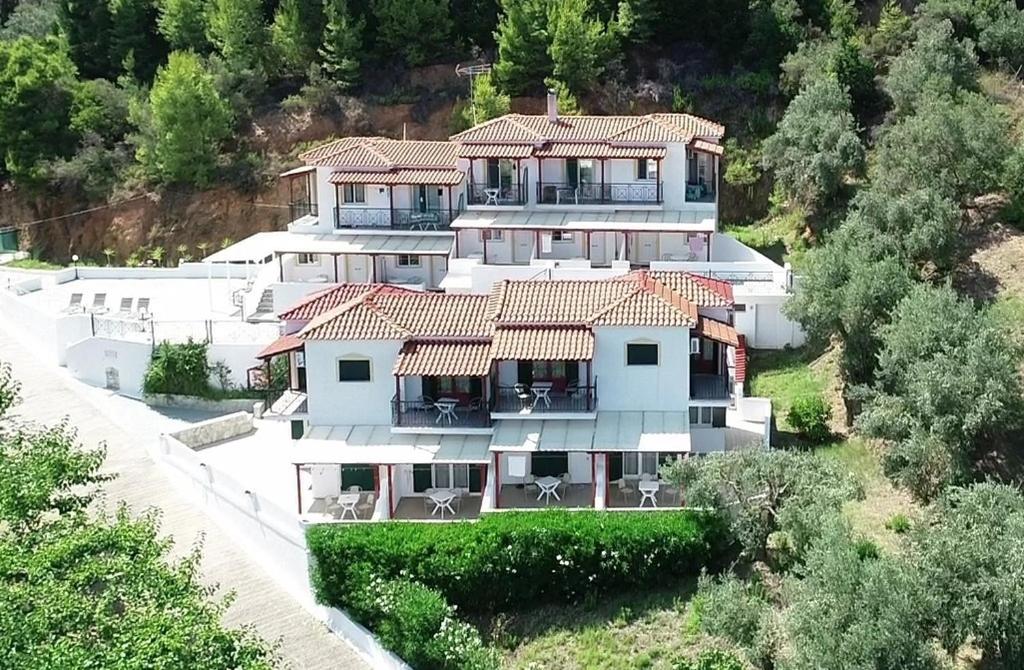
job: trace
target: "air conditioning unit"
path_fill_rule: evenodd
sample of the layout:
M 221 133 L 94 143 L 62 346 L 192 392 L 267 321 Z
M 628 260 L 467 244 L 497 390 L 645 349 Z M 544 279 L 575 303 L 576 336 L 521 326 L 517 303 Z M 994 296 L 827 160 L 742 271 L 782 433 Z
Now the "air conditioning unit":
M 701 339 L 693 336 L 690 340 L 690 354 L 699 354 L 701 351 Z

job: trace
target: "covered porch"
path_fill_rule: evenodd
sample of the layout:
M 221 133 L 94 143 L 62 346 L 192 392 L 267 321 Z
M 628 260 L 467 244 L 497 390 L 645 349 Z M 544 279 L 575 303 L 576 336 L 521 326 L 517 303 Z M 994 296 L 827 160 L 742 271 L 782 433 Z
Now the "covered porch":
M 333 215 L 334 229 L 363 228 L 401 230 L 445 230 L 464 208 L 464 195 L 456 192 L 463 179 L 462 171 L 453 169 L 401 168 L 387 172 L 373 171 L 337 171 L 331 174 L 330 182 L 335 188 L 335 205 Z
M 493 414 L 513 417 L 539 414 L 546 415 L 592 415 L 597 410 L 597 380 L 593 373 L 594 334 L 586 327 L 539 327 L 500 327 L 495 331 L 492 355 L 496 363 Z
M 395 395 L 392 401 L 393 427 L 416 430 L 488 429 L 490 425 L 490 400 L 491 344 L 486 341 L 412 341 L 405 343 L 399 354 L 393 371 L 395 378 Z
M 736 330 L 729 324 L 701 316 L 691 338 L 690 358 L 689 399 L 714 404 L 730 404 L 734 397 L 734 384 L 738 381 L 742 389 L 742 374 L 737 375 L 737 360 L 741 371 L 745 369 L 746 351 Z

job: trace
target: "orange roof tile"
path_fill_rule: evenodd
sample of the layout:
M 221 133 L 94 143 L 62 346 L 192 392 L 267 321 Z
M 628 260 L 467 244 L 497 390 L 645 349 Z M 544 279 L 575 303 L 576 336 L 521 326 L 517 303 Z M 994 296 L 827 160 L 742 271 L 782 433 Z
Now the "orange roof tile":
M 532 156 L 535 147 L 531 144 L 517 144 L 496 143 L 492 144 L 467 144 L 459 145 L 458 156 L 462 158 L 526 158 Z
M 618 146 L 604 144 L 561 142 L 547 143 L 543 148 L 534 150 L 533 156 L 540 158 L 562 158 L 566 157 L 624 159 L 657 158 L 664 158 L 667 152 L 664 147 Z
M 557 123 L 552 124 L 545 115 L 509 114 L 489 121 L 452 136 L 453 141 L 464 143 L 497 142 L 509 142 L 532 143 L 566 141 L 638 143 L 646 141 L 655 143 L 676 142 L 688 143 L 695 137 L 708 137 L 719 138 L 724 135 L 724 126 L 703 118 L 684 114 L 651 114 L 643 116 L 561 116 Z
M 495 360 L 567 360 L 571 361 L 592 360 L 594 352 L 594 335 L 590 329 L 582 327 L 557 327 L 553 328 L 535 327 L 513 327 L 511 328 L 499 328 L 494 332 L 492 356 Z
M 300 331 L 299 336 L 305 340 L 361 340 L 427 338 L 465 338 L 488 337 L 492 327 L 486 317 L 486 306 L 490 297 L 485 295 L 447 294 L 417 292 L 379 284 L 372 290 L 321 314 Z
M 254 358 L 261 359 L 266 359 L 284 353 L 303 348 L 304 342 L 294 335 L 283 335 L 269 345 L 257 354 Z
M 320 166 L 354 169 L 439 168 L 454 169 L 459 145 L 446 141 L 400 140 L 378 137 L 353 137 L 340 139 L 314 148 L 299 156 L 308 164 Z
M 724 154 L 724 148 L 722 145 L 702 140 L 696 140 L 691 145 L 694 149 L 711 153 L 720 156 Z
M 412 168 L 401 168 L 387 171 L 336 171 L 331 174 L 329 180 L 333 184 L 366 184 L 399 185 L 414 184 L 437 185 L 458 185 L 464 178 L 464 173 L 456 169 Z
M 727 282 L 713 279 L 681 271 L 649 271 L 648 274 L 655 279 L 667 285 L 693 303 L 701 307 L 712 307 L 729 306 L 733 304 L 733 296 L 732 285 Z
M 737 331 L 731 326 L 725 323 L 705 317 L 701 317 L 698 322 L 696 332 L 705 338 L 713 340 L 735 347 L 739 346 L 739 337 Z
M 487 342 L 430 342 L 410 341 L 405 344 L 399 354 L 392 373 L 399 376 L 485 376 L 490 372 L 491 360 L 491 344 Z
M 341 283 L 321 290 L 307 296 L 291 307 L 278 315 L 281 320 L 290 321 L 308 321 L 323 313 L 373 289 L 376 285 L 367 283 Z

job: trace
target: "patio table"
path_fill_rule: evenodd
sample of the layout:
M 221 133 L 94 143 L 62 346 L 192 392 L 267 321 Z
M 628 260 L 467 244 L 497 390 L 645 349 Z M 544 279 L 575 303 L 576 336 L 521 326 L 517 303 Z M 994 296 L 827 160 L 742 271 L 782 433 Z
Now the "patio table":
M 438 410 L 439 414 L 435 421 L 436 424 L 446 419 L 449 425 L 453 423 L 457 417 L 455 411 L 458 404 L 458 399 L 449 397 L 442 397 L 436 401 L 435 406 Z
M 639 483 L 638 488 L 642 496 L 639 507 L 643 507 L 645 501 L 650 500 L 653 507 L 657 507 L 656 494 L 660 487 L 660 482 L 656 480 L 643 480 Z
M 338 498 L 338 504 L 341 509 L 341 513 L 339 519 L 344 519 L 347 513 L 351 513 L 353 520 L 357 520 L 358 516 L 356 511 L 356 507 L 360 500 L 361 494 L 358 493 L 342 494 Z
M 556 500 L 560 501 L 561 499 L 557 492 L 557 488 L 562 482 L 562 479 L 550 476 L 545 476 L 540 478 L 535 479 L 534 482 L 539 488 L 540 492 L 536 500 L 541 500 L 541 497 L 545 497 L 545 503 L 549 505 L 551 496 L 554 496 Z
M 429 494 L 429 498 L 435 505 L 432 515 L 436 515 L 440 510 L 440 515 L 443 520 L 445 509 L 454 517 L 455 511 L 452 506 L 452 504 L 456 497 L 455 493 L 449 490 L 442 490 Z
M 486 196 L 486 205 L 498 205 L 498 197 L 500 193 L 500 189 L 496 188 L 488 188 L 483 191 Z
M 543 401 L 546 407 L 550 408 L 551 404 L 550 397 L 550 393 L 553 387 L 553 382 L 534 382 L 530 388 L 535 397 L 533 404 L 534 408 L 539 402 Z

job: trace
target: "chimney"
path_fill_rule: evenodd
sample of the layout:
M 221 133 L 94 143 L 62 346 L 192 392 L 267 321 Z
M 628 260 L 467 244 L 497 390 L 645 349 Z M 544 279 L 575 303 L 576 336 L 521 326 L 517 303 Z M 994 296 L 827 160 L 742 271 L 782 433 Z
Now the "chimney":
M 557 124 L 559 120 L 557 105 L 557 93 L 552 89 L 548 89 L 547 94 L 547 115 L 548 119 L 551 124 Z

